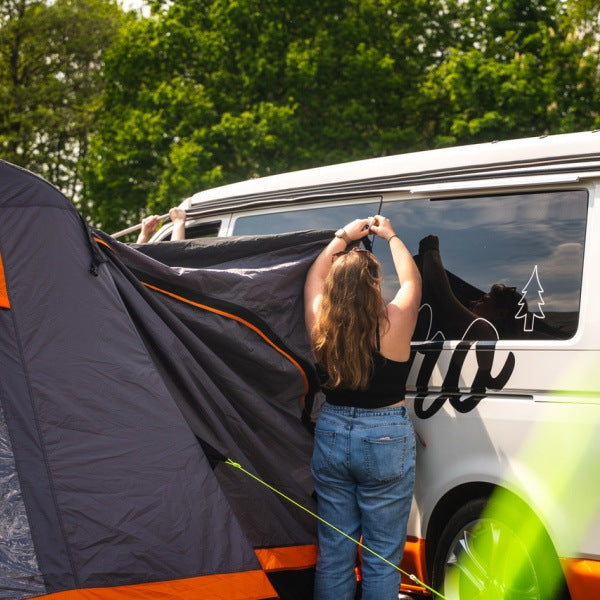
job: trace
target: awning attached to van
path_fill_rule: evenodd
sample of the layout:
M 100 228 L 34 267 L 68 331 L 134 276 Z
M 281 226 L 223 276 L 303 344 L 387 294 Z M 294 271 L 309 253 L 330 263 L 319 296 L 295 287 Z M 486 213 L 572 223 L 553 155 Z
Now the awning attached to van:
M 0 310 L 0 481 L 0 520 L 11 525 L 0 543 L 0 598 L 23 598 L 57 594 L 57 598 L 118 597 L 123 594 L 158 593 L 167 598 L 235 598 L 232 590 L 248 588 L 256 598 L 304 598 L 311 593 L 311 569 L 316 559 L 316 525 L 313 518 L 224 462 L 228 457 L 307 508 L 314 510 L 309 467 L 312 439 L 309 419 L 316 383 L 303 321 L 302 290 L 306 270 L 329 238 L 328 231 L 264 237 L 164 243 L 135 248 L 120 243 L 99 231 L 89 237 L 75 209 L 58 191 L 31 174 L 0 161 L 0 249 L 3 267 L 0 289 L 10 294 L 10 310 Z

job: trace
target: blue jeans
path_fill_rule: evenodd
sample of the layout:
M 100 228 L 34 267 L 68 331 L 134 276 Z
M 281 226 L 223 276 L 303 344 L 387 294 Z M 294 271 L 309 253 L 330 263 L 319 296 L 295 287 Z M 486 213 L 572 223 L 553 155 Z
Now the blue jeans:
M 404 406 L 392 408 L 370 409 L 336 406 L 325 403 L 315 429 L 315 442 L 311 465 L 317 498 L 319 516 L 356 540 L 362 535 L 362 543 L 396 565 L 400 564 L 406 537 L 406 528 L 413 492 L 415 464 L 415 438 L 413 428 Z M 357 556 L 357 545 L 319 520 L 318 528 L 319 548 L 316 572 L 314 600 L 352 600 L 355 594 L 356 580 L 354 569 Z M 366 550 L 362 550 L 362 600 L 397 600 L 400 583 L 400 572 Z

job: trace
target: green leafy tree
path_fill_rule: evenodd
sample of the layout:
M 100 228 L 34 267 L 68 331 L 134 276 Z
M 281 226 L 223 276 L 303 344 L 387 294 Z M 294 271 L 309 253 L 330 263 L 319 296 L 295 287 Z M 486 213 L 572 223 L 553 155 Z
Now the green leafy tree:
M 560 54 L 554 58 L 557 62 L 556 71 L 559 77 L 557 88 L 563 87 L 566 91 L 556 100 L 556 110 L 561 116 L 562 131 L 571 131 L 585 129 L 595 129 L 600 127 L 600 0 L 568 0 L 562 18 L 563 25 L 568 34 Z
M 452 32 L 445 1 L 415 0 L 215 0 L 211 1 L 184 0 L 171 4 L 153 1 L 151 18 L 133 24 L 107 55 L 104 107 L 99 134 L 93 139 L 88 164 L 86 193 L 94 207 L 88 218 L 108 231 L 138 221 L 146 211 L 161 212 L 191 194 L 210 186 L 278 172 L 421 147 L 413 107 L 419 80 L 433 61 L 442 61 Z
M 78 165 L 87 152 L 88 138 L 102 87 L 100 72 L 103 51 L 114 39 L 123 15 L 116 3 L 109 0 L 57 0 L 50 2 L 35 0 L 1 0 L 0 5 L 0 153 L 5 160 L 18 164 L 44 176 L 73 198 L 78 196 L 81 186 Z
M 107 55 L 102 115 L 88 157 L 84 196 L 91 207 L 87 218 L 108 231 L 137 222 L 147 212 L 162 212 L 200 189 L 252 177 L 343 161 L 444 145 L 577 130 L 598 126 L 598 102 L 597 1 L 551 0 L 234 0 L 150 0 L 153 15 L 130 25 Z
M 146 209 L 160 213 L 189 193 L 234 178 L 237 173 L 252 173 L 254 164 L 264 154 L 275 153 L 274 133 L 285 127 L 285 118 L 290 109 L 265 100 L 253 102 L 244 96 L 239 74 L 228 72 L 223 62 L 227 41 L 220 32 L 211 28 L 210 7 L 204 2 L 183 2 L 175 4 L 164 10 L 158 2 L 153 4 L 154 17 L 134 23 L 107 55 L 106 88 L 100 134 L 94 138 L 87 171 L 88 195 L 93 201 L 91 220 L 107 230 L 137 221 Z
M 429 117 L 425 129 L 429 144 L 433 146 L 563 132 L 592 128 L 598 125 L 598 84 L 597 53 L 589 53 L 590 38 L 581 34 L 578 25 L 582 19 L 568 12 L 568 5 L 557 0 L 476 0 L 461 5 L 460 23 L 471 25 L 464 28 L 460 41 L 449 53 L 444 61 L 430 70 L 421 87 L 420 111 Z

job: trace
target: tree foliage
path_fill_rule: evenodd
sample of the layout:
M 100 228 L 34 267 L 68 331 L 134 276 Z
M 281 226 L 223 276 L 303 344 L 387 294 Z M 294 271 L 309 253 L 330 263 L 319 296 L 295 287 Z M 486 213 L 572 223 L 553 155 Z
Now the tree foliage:
M 123 14 L 114 2 L 103 0 L 56 0 L 50 3 L 39 0 L 1 0 L 0 5 L 0 150 L 4 159 L 23 166 L 44 176 L 72 197 L 76 196 L 81 185 L 78 167 L 86 152 L 93 115 L 97 107 L 102 86 L 100 71 L 103 50 L 112 43 Z
M 107 56 L 105 109 L 101 132 L 93 141 L 88 184 L 96 209 L 94 216 L 105 229 L 128 216 L 135 222 L 146 208 L 159 213 L 188 195 L 211 185 L 310 166 L 394 152 L 404 147 L 421 146 L 412 108 L 417 91 L 416 82 L 432 62 L 440 60 L 451 29 L 443 2 L 435 0 L 289 0 L 285 2 L 270 0 L 181 0 L 174 4 L 153 3 L 153 17 L 133 25 Z
M 1 0 L 0 5 L 0 146 L 4 157 L 44 175 L 73 198 L 88 220 L 110 232 L 138 221 L 147 212 L 163 212 L 197 190 L 242 179 L 337 162 L 454 144 L 590 129 L 600 126 L 599 24 L 600 2 L 591 0 L 147 0 L 151 13 L 143 18 L 125 14 L 113 0 Z
M 589 21 L 592 9 L 584 10 L 574 2 L 570 6 L 559 0 L 476 0 L 462 4 L 459 22 L 467 25 L 460 39 L 442 63 L 430 69 L 421 86 L 420 102 L 423 107 L 437 106 L 425 129 L 431 146 L 485 141 L 589 129 L 599 126 L 600 96 L 598 92 L 598 53 L 591 51 L 598 39 L 589 35 Z M 596 17 L 600 10 L 600 4 L 596 1 Z

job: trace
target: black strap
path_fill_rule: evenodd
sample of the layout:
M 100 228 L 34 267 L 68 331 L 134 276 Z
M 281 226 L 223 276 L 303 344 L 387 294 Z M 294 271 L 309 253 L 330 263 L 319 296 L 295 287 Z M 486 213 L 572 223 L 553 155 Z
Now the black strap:
M 108 259 L 95 240 L 89 225 L 85 221 L 81 215 L 79 215 L 80 221 L 84 229 L 86 237 L 91 253 L 91 265 L 89 271 L 93 276 L 98 276 L 99 272 L 98 269 L 101 264 L 105 263 Z

